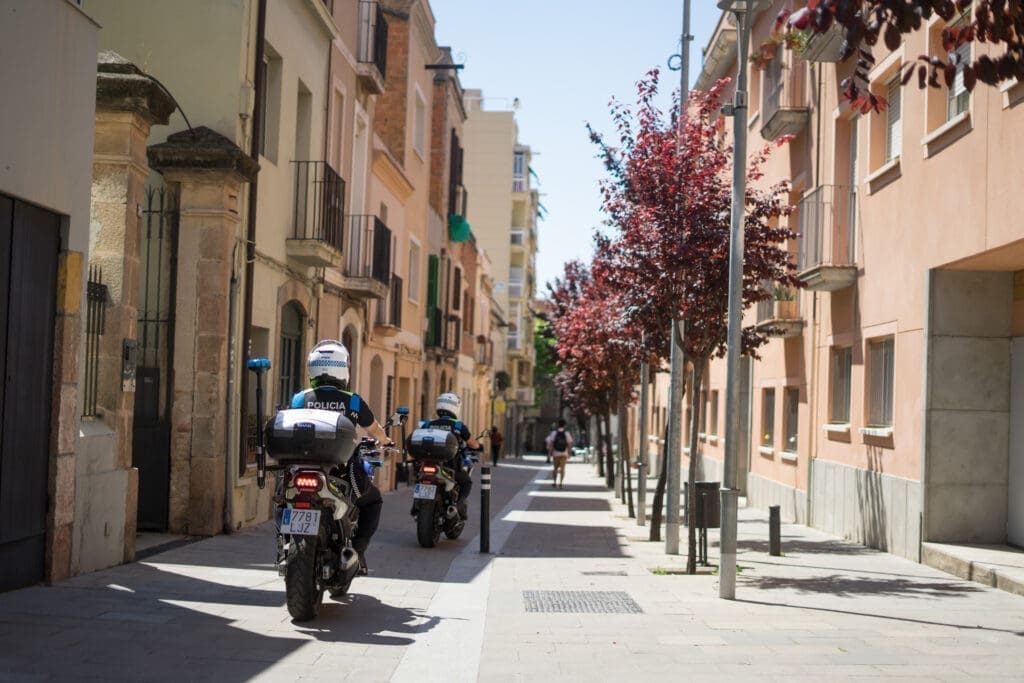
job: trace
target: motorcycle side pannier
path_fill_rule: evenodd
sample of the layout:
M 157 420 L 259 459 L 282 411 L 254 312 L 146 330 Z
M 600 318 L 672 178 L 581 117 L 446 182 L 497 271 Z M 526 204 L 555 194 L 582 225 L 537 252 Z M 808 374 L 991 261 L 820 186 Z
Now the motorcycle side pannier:
M 443 429 L 424 427 L 414 429 L 407 442 L 407 449 L 412 458 L 419 461 L 442 462 L 454 457 L 458 450 L 458 438 L 451 432 Z
M 266 439 L 268 456 L 283 464 L 295 462 L 314 464 L 342 465 L 348 462 L 359 442 L 354 424 L 343 414 L 331 410 L 302 409 L 281 410 L 274 416 L 272 424 L 268 425 Z

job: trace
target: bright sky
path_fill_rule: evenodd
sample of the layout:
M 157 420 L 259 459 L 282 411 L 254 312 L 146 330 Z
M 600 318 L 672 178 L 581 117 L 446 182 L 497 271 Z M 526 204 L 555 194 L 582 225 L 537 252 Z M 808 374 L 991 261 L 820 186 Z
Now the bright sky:
M 510 109 L 514 98 L 521 100 L 517 115 L 521 142 L 533 149 L 533 167 L 540 179 L 541 202 L 549 213 L 539 225 L 539 252 L 537 256 L 538 295 L 547 295 L 546 283 L 563 273 L 563 263 L 576 257 L 587 261 L 592 253 L 592 232 L 602 221 L 597 183 L 605 172 L 595 156 L 597 149 L 588 139 L 584 123 L 590 123 L 612 141 L 613 130 L 607 104 L 614 97 L 631 103 L 635 101 L 635 84 L 654 66 L 662 70 L 661 83 L 667 109 L 669 92 L 679 87 L 679 72 L 666 69 L 668 57 L 679 52 L 683 0 L 519 0 L 515 2 L 493 2 L 489 0 L 429 0 L 435 16 L 438 44 L 451 46 L 455 60 L 466 64 L 459 77 L 464 88 L 482 88 L 488 109 Z M 711 0 L 691 0 L 691 87 L 700 70 L 702 47 L 706 45 L 720 12 Z

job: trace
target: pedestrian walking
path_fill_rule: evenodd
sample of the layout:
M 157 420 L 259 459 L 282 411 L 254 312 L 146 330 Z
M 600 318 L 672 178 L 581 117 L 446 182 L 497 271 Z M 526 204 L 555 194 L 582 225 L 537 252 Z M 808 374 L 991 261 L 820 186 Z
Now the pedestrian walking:
M 497 466 L 499 461 L 504 440 L 503 436 L 495 425 L 492 426 L 489 433 L 491 456 L 493 466 Z
M 546 463 L 552 463 L 552 440 L 554 435 L 557 430 L 557 423 L 552 423 L 551 427 L 552 431 L 545 438 L 545 445 Z
M 553 461 L 552 488 L 564 488 L 565 469 L 573 439 L 571 433 L 567 431 L 565 419 L 559 419 L 555 430 L 550 433 L 547 438 L 549 459 Z

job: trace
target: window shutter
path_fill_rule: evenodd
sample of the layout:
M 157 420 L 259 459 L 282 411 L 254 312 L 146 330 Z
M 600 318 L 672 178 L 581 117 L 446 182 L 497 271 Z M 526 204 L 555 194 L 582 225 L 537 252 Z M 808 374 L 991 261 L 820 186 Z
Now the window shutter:
M 898 75 L 889 82 L 886 95 L 888 102 L 888 108 L 886 112 L 886 162 L 900 156 L 901 148 L 901 83 Z

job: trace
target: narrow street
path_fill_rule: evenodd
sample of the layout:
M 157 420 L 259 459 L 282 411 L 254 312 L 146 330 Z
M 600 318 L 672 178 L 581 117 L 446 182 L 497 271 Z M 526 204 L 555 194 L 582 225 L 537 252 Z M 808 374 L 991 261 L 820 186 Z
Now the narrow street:
M 498 466 L 494 478 L 491 556 L 478 554 L 479 519 L 474 516 L 463 537 L 428 550 L 416 545 L 406 488 L 387 496 L 383 522 L 371 549 L 371 576 L 357 581 L 348 600 L 326 602 L 316 621 L 294 625 L 285 610 L 283 584 L 271 566 L 273 538 L 267 525 L 184 545 L 129 565 L 0 595 L 0 680 L 342 680 L 365 681 L 650 680 L 655 676 L 729 680 L 820 680 L 842 678 L 957 680 L 1019 680 L 1024 667 L 1024 597 L 966 582 L 927 567 L 795 525 L 783 526 L 783 557 L 767 556 L 767 521 L 755 510 L 741 510 L 738 600 L 718 600 L 715 575 L 679 576 L 684 557 L 665 557 L 662 543 L 652 543 L 585 464 L 570 463 L 565 489 L 553 490 L 541 457 Z M 710 533 L 710 560 L 716 564 L 717 534 Z M 479 512 L 476 488 L 471 513 Z

